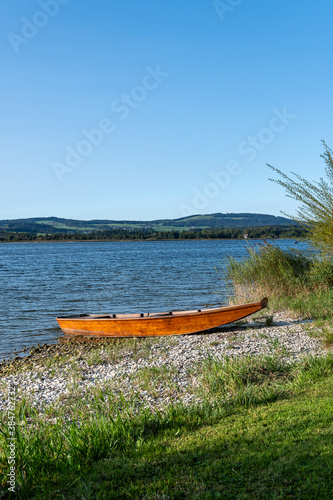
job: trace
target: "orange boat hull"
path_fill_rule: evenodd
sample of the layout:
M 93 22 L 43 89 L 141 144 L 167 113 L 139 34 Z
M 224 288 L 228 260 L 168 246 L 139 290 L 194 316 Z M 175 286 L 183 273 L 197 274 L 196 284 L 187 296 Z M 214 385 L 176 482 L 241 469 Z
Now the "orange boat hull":
M 256 312 L 266 307 L 269 299 L 265 298 L 259 302 L 241 305 L 194 311 L 176 311 L 168 313 L 141 314 L 123 315 L 85 315 L 73 317 L 60 317 L 56 318 L 62 331 L 67 334 L 96 336 L 107 337 L 144 337 L 188 334 L 201 332 L 239 320 Z

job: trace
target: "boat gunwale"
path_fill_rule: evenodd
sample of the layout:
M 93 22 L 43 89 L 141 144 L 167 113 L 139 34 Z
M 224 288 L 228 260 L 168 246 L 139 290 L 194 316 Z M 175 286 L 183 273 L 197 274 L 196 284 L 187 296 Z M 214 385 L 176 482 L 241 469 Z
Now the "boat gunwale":
M 200 310 L 201 309 L 196 310 L 174 311 L 155 313 L 145 313 L 123 314 L 114 314 L 89 315 L 85 314 L 72 316 L 62 316 L 56 317 L 56 320 L 64 320 L 68 321 L 73 320 L 86 321 L 90 322 L 95 321 L 132 321 L 163 320 L 185 316 L 199 316 L 212 314 L 220 312 L 226 312 L 231 310 L 235 310 L 251 308 L 257 306 L 261 306 L 260 310 L 266 307 L 268 300 L 265 296 L 261 301 L 239 305 L 229 306 L 225 306 Z

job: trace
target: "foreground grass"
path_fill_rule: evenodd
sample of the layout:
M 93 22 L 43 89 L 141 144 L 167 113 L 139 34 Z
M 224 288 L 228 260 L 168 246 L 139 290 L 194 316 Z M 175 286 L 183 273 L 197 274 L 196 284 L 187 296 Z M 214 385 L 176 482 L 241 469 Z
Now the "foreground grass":
M 202 386 L 207 396 L 202 406 L 182 407 L 171 407 L 162 414 L 147 412 L 132 414 L 126 404 L 118 416 L 110 417 L 110 412 L 101 408 L 97 418 L 70 424 L 59 414 L 57 423 L 50 424 L 34 415 L 32 408 L 22 405 L 17 410 L 17 481 L 20 498 L 71 498 L 75 499 L 118 498 L 330 498 L 333 487 L 333 425 L 332 421 L 333 395 L 333 355 L 323 358 L 309 358 L 294 366 L 284 363 L 282 359 L 274 357 L 222 360 L 208 359 L 203 369 Z M 8 451 L 5 446 L 9 431 L 3 422 L 0 462 L 1 479 L 5 493 Z M 29 417 L 34 416 L 33 425 L 26 425 Z
M 84 479 L 80 479 L 70 498 L 201 498 L 331 498 L 333 489 L 333 427 L 332 423 L 333 381 L 332 376 L 328 385 L 326 380 L 316 384 L 310 391 L 292 400 L 279 401 L 269 406 L 265 405 L 247 410 L 239 411 L 237 415 L 227 416 L 215 425 L 204 425 L 190 432 L 180 429 L 172 434 L 161 434 L 154 441 L 128 453 L 115 453 L 112 458 L 95 463 Z

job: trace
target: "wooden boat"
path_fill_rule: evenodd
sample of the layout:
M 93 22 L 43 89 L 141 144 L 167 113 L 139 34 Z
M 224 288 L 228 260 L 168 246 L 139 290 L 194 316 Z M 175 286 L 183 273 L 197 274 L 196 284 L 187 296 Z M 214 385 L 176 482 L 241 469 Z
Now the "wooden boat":
M 242 305 L 206 309 L 204 310 L 176 311 L 156 313 L 126 314 L 92 315 L 83 314 L 83 315 L 56 318 L 63 332 L 67 334 L 114 337 L 144 337 L 188 334 L 201 332 L 239 320 L 256 312 L 266 307 L 268 302 L 267 297 L 258 302 Z

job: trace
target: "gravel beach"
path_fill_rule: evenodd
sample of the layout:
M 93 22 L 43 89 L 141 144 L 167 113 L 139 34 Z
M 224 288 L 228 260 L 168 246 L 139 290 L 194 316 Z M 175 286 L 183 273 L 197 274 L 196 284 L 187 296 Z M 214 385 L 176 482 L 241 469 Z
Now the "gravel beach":
M 16 358 L 10 362 L 0 363 L 1 378 L 0 385 L 0 411 L 6 411 L 8 404 L 7 392 L 9 384 L 16 386 L 16 400 L 20 402 L 24 399 L 35 408 L 41 416 L 45 414 L 52 419 L 52 408 L 61 408 L 70 415 L 72 406 L 79 403 L 84 406 L 89 413 L 90 402 L 99 398 L 105 402 L 107 395 L 109 404 L 113 401 L 125 401 L 133 407 L 140 408 L 149 408 L 154 411 L 161 410 L 171 403 L 181 402 L 185 405 L 201 401 L 196 389 L 200 381 L 200 369 L 207 358 L 213 358 L 267 355 L 278 355 L 292 363 L 306 355 L 323 355 L 327 352 L 322 343 L 316 336 L 316 329 L 311 321 L 289 318 L 283 313 L 274 314 L 274 322 L 268 327 L 263 319 L 253 323 L 251 319 L 237 324 L 218 328 L 210 333 L 181 336 L 159 337 L 148 339 L 103 339 L 65 338 L 56 344 L 39 346 L 31 350 L 25 358 Z

